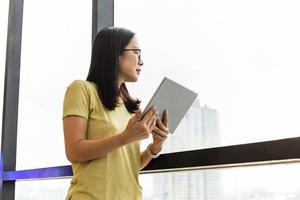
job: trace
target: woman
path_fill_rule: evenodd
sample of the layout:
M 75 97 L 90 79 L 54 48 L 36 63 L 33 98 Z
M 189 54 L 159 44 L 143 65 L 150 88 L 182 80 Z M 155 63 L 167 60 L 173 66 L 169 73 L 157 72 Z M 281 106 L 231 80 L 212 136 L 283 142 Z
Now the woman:
M 156 110 L 153 106 L 141 120 L 140 101 L 131 97 L 124 82 L 137 82 L 143 63 L 137 39 L 134 33 L 123 28 L 109 27 L 100 31 L 93 42 L 90 70 L 86 81 L 76 80 L 68 87 L 65 95 L 63 111 L 63 120 L 66 156 L 72 164 L 73 176 L 66 199 L 85 200 L 137 200 L 142 198 L 140 186 L 138 180 L 139 170 L 145 167 L 153 157 L 157 157 L 168 134 L 168 116 L 165 110 L 162 121 L 157 115 Z M 144 151 L 140 152 L 140 140 L 148 138 L 151 133 L 154 141 Z

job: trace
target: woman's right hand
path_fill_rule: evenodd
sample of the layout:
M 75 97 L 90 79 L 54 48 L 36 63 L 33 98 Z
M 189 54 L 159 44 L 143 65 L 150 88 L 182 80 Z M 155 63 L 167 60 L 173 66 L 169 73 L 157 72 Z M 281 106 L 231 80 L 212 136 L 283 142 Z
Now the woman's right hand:
M 143 118 L 142 120 L 139 120 L 141 116 L 141 110 L 137 111 L 137 112 L 129 121 L 123 133 L 123 138 L 125 139 L 125 143 L 129 143 L 140 140 L 148 138 L 150 134 L 153 130 L 155 128 L 157 116 L 156 115 L 156 109 L 152 106 L 147 112 Z

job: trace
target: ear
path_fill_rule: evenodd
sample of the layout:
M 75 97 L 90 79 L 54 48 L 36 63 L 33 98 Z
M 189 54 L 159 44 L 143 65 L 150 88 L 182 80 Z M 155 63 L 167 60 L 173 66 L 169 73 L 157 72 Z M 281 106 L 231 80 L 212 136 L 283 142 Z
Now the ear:
M 119 62 L 120 64 L 122 57 L 121 59 L 121 55 L 120 54 L 117 61 L 117 65 L 119 65 Z
M 119 67 L 121 62 L 122 62 L 123 57 L 121 56 L 123 55 L 119 55 L 117 62 L 117 66 Z

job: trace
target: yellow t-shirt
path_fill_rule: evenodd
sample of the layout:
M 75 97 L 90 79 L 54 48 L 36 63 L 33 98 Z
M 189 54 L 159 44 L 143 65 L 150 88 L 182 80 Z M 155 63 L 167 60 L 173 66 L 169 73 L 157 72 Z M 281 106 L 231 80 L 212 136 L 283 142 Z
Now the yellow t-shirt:
M 71 185 L 68 191 L 67 199 L 78 200 L 140 200 L 142 189 L 139 184 L 138 178 L 140 163 L 140 149 L 139 142 L 134 142 L 117 149 L 98 159 L 80 163 L 72 163 L 73 177 L 71 181 Z M 120 105 L 111 111 L 105 108 L 101 102 L 97 92 L 97 87 L 94 83 L 86 81 L 76 80 L 67 89 L 64 100 L 63 113 L 63 117 L 70 115 L 75 115 L 83 117 L 88 120 L 88 125 L 86 134 L 88 139 L 99 139 L 109 137 L 120 133 L 125 129 L 128 122 L 132 115 L 127 110 L 122 100 L 120 100 Z

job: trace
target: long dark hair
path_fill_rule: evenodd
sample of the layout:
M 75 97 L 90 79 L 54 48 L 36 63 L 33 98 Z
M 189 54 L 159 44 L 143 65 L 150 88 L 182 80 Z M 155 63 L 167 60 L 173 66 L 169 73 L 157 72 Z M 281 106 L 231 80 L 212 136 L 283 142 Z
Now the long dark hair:
M 135 34 L 131 31 L 123 28 L 112 27 L 108 27 L 103 29 L 98 33 L 93 42 L 92 51 L 91 62 L 89 71 L 86 81 L 94 82 L 97 86 L 99 96 L 102 103 L 106 108 L 110 110 L 114 110 L 116 106 L 119 106 L 118 101 L 118 97 L 122 97 L 127 110 L 131 113 L 135 113 L 139 108 L 141 101 L 137 99 L 133 99 L 130 95 L 124 82 L 120 86 L 120 90 L 118 87 L 118 66 L 119 56 L 122 55 L 123 51 Z

